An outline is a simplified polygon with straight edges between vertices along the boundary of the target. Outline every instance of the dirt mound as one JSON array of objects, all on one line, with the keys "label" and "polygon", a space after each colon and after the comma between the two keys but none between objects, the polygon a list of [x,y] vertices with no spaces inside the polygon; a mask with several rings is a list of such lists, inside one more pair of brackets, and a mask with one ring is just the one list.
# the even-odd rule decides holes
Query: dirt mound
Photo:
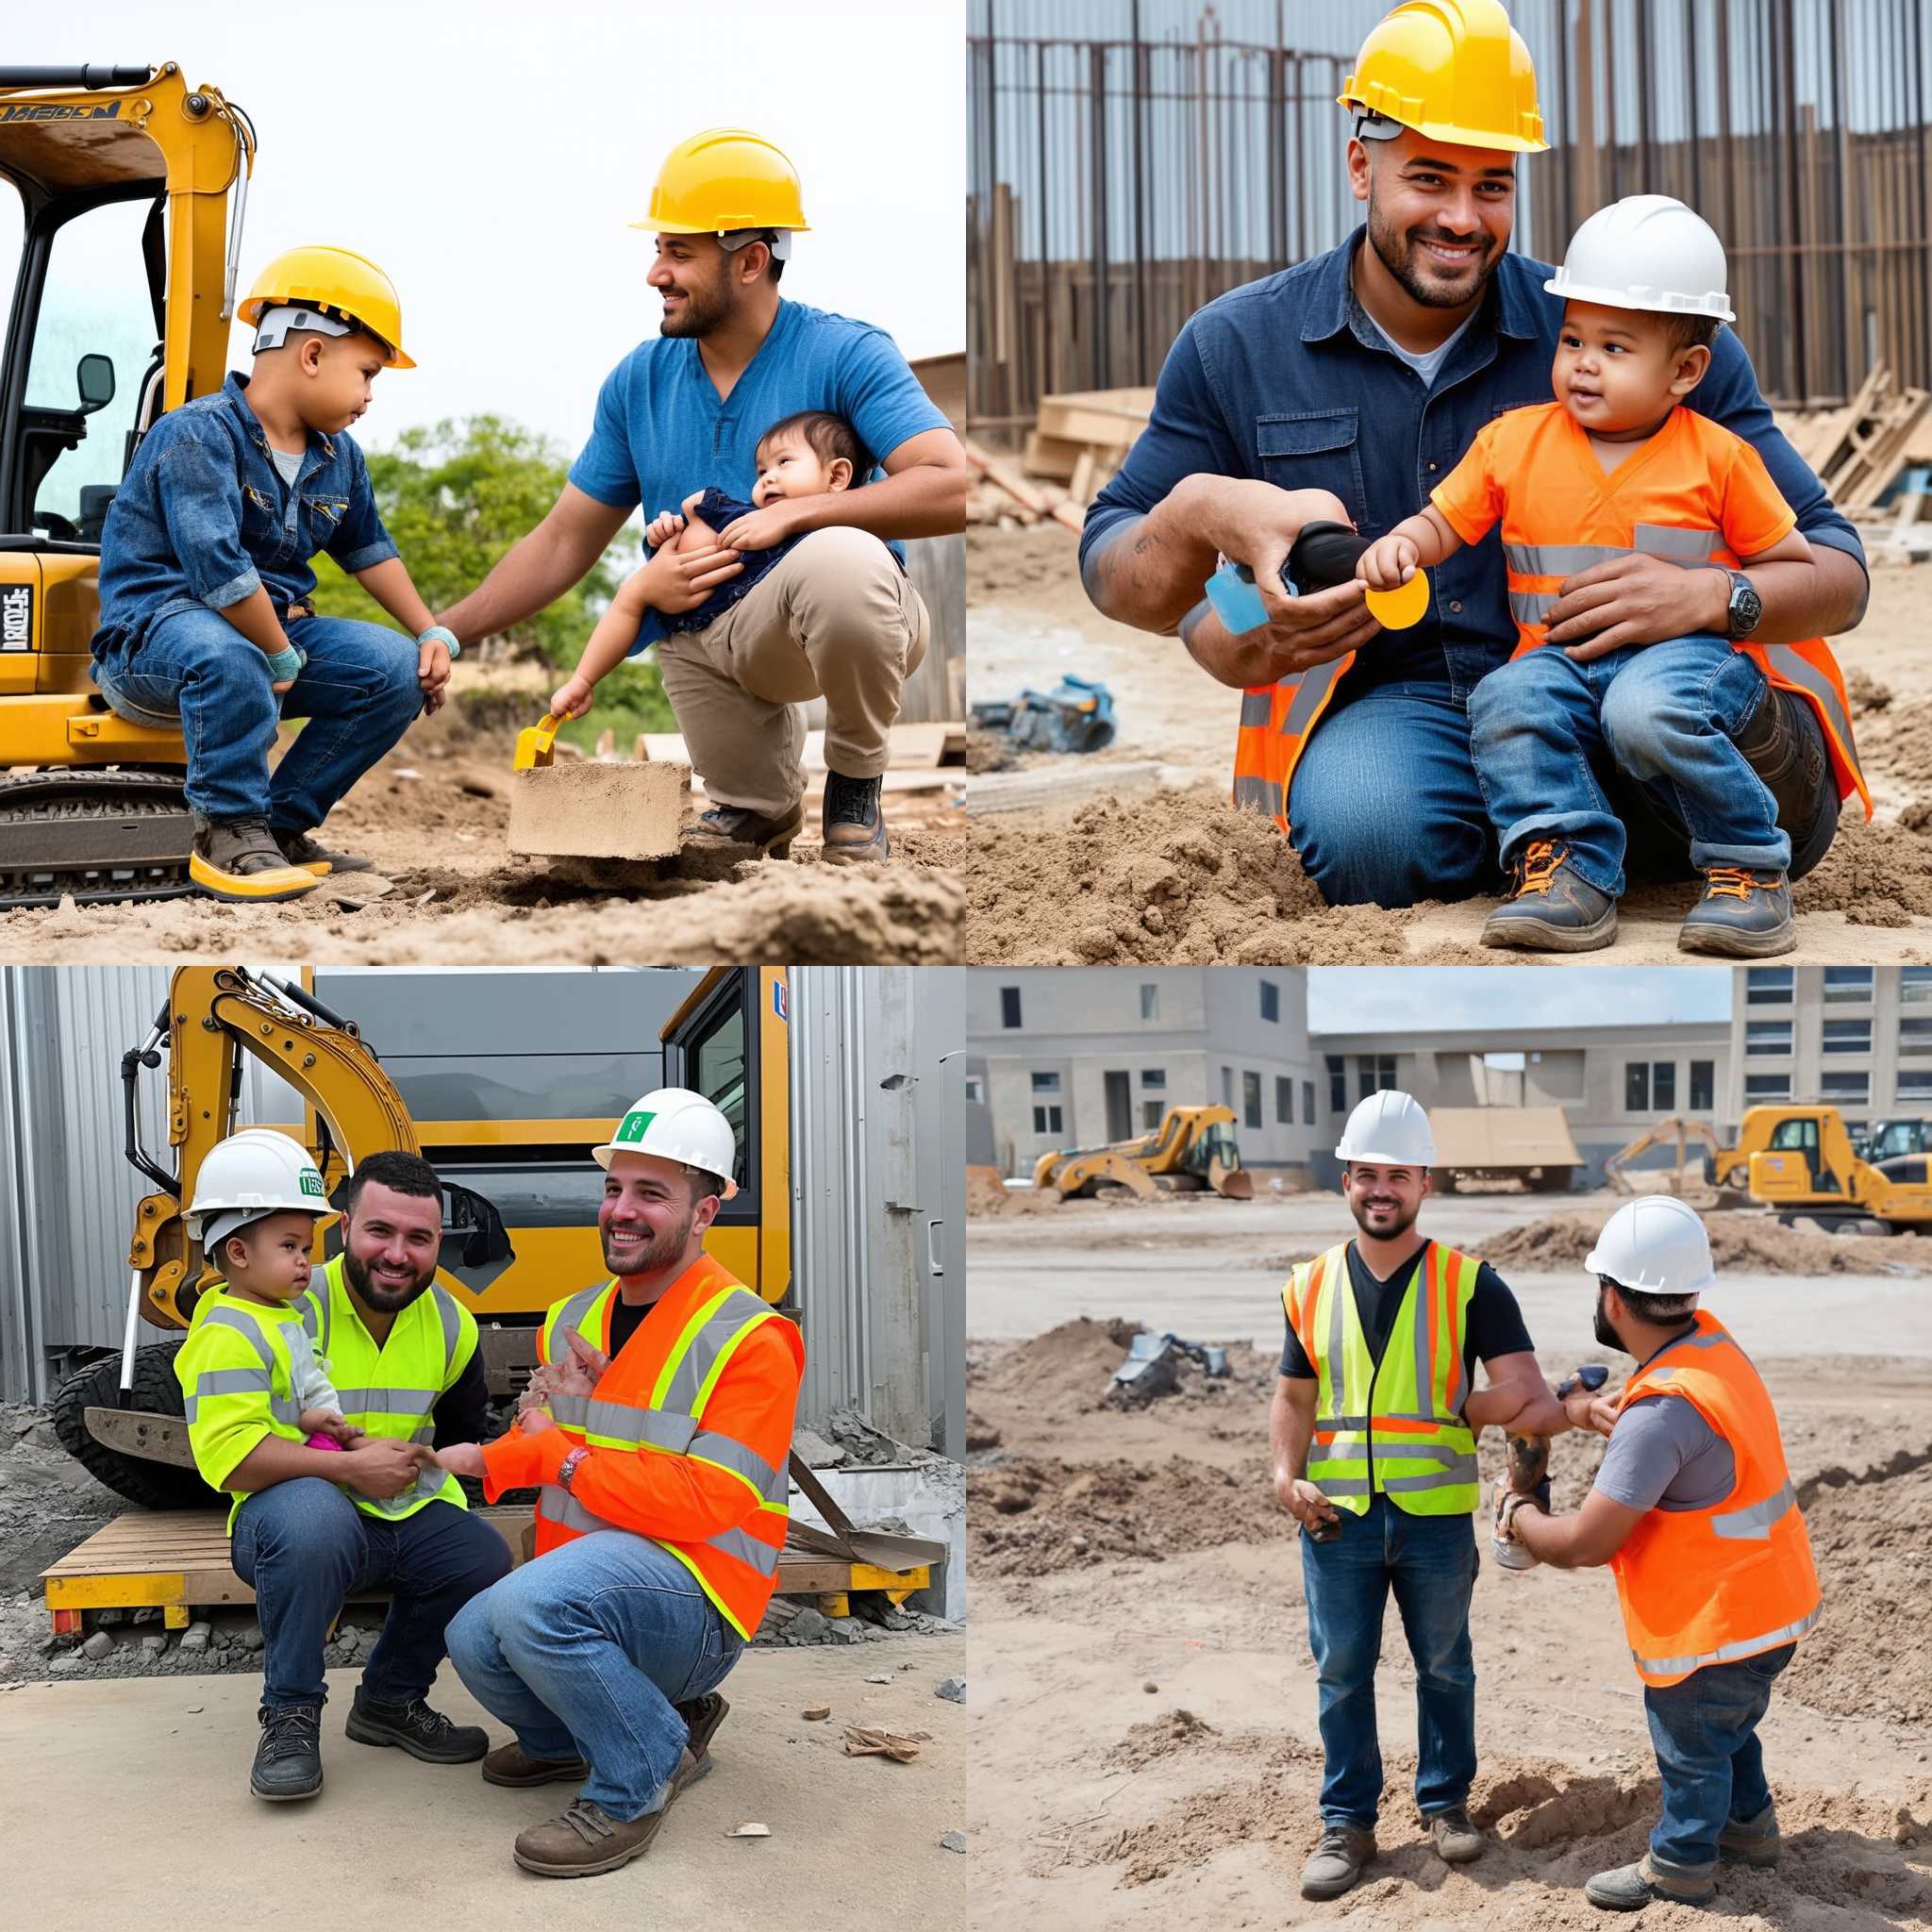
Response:
[{"label": "dirt mound", "polygon": [[[1815,870],[1793,886],[1793,906],[1799,914],[1823,909],[1840,909],[1852,924],[1902,927],[1911,916],[1932,916],[1932,840],[1924,835],[1923,816],[1908,824],[1859,823],[1846,817],[1828,853]],[[1932,728],[1927,728],[1924,750],[1932,753]]]},{"label": "dirt mound", "polygon": [[[1791,1275],[1922,1274],[1932,1261],[1932,1244],[1916,1236],[1832,1236],[1784,1229],[1769,1219],[1732,1220],[1723,1215],[1707,1216],[1714,1262],[1719,1271]],[[1505,1231],[1477,1243],[1483,1258],[1502,1272],[1514,1268],[1527,1272],[1564,1272],[1582,1269],[1603,1223],[1594,1217],[1560,1216]]]},{"label": "dirt mound", "polygon": [[1218,1728],[1185,1708],[1174,1708],[1151,1721],[1131,1726],[1125,1737],[1108,1753],[1104,1761],[1109,1770],[1138,1770],[1161,1759],[1219,1739],[1222,1735]]},{"label": "dirt mound", "polygon": [[[1108,1407],[1107,1390],[1142,1324],[1125,1318],[1079,1318],[1028,1341],[988,1348],[974,1363],[971,1375],[974,1397],[1003,1415],[1093,1413]],[[1158,1400],[1161,1409],[1234,1403],[1272,1390],[1274,1360],[1243,1345],[1228,1347],[1228,1374],[1211,1378],[1187,1356],[1175,1358],[1175,1390]]]},{"label": "dirt mound", "polygon": [[1862,667],[1855,666],[1845,677],[1846,694],[1855,718],[1885,711],[1890,706],[1894,694],[1891,689],[1874,677]]},{"label": "dirt mound", "polygon": [[1022,1457],[977,1472],[968,1487],[969,1561],[975,1574],[1022,1575],[1083,1567],[1126,1557],[1151,1562],[1227,1542],[1278,1541],[1298,1533],[1295,1524],[1275,1504],[1263,1461],[1234,1473],[1176,1456],[1164,1462],[1071,1464],[1049,1458]]},{"label": "dirt mound", "polygon": [[967,1212],[969,1216],[1007,1215],[1054,1211],[1062,1205],[1058,1195],[1050,1191],[1007,1189],[997,1168],[973,1166],[967,1169]]},{"label": "dirt mound", "polygon": [[[1229,806],[1224,797],[1204,788],[1144,799],[1101,799],[1082,806],[1066,825],[1033,827],[1024,840],[1005,839],[981,820],[969,834],[971,878],[967,933],[972,958],[980,963],[1359,963],[1402,958],[1405,914],[1370,908],[1328,908],[1271,820]],[[1042,880],[1050,890],[1054,916],[1043,919]]]}]

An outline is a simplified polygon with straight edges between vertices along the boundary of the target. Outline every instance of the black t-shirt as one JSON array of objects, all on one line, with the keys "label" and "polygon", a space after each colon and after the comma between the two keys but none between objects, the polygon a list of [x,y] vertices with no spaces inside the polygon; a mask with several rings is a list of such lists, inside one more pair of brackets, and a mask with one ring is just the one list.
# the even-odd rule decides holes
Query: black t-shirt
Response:
[{"label": "black t-shirt", "polygon": [[[1534,1346],[1512,1293],[1487,1262],[1479,1266],[1462,1339],[1466,1386],[1474,1388],[1474,1363],[1517,1352],[1532,1351]],[[1374,1275],[1352,1239],[1345,1250],[1357,1311],[1371,1356],[1378,1366],[1409,1278],[1426,1263],[1428,1242],[1384,1281]],[[1288,1328],[1279,1373],[1294,1379],[1317,1379],[1317,1374],[1291,1324]]]},{"label": "black t-shirt", "polygon": [[608,1357],[614,1361],[655,1304],[651,1303],[633,1305],[625,1301],[620,1291],[615,1299],[611,1314]]}]

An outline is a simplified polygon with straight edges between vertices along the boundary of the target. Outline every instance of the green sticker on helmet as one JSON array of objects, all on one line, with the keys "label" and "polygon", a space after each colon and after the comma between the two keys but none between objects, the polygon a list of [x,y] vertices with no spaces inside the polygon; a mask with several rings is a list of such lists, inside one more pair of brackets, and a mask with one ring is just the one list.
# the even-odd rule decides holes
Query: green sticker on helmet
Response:
[{"label": "green sticker on helmet", "polygon": [[310,1169],[304,1169],[300,1176],[300,1189],[307,1195],[311,1195],[320,1199],[325,1197],[321,1175],[317,1171]]},{"label": "green sticker on helmet", "polygon": [[646,1131],[655,1118],[655,1112],[639,1109],[631,1112],[623,1119],[613,1139],[615,1142],[641,1142]]}]

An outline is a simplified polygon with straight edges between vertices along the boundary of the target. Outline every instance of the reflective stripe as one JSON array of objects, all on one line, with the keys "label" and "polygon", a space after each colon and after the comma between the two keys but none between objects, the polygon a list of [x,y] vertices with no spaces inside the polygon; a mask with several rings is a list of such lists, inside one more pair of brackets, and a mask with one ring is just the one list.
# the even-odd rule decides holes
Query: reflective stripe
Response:
[{"label": "reflective stripe", "polygon": [[765,1318],[774,1318],[768,1305],[745,1289],[734,1286],[699,1312],[695,1336],[687,1328],[688,1343],[668,1378],[660,1375],[654,1407],[693,1416],[701,1414],[704,1400],[720,1369],[750,1328]]},{"label": "reflective stripe", "polygon": [[[546,1485],[540,1490],[540,1507],[544,1517],[558,1525],[584,1534],[607,1531],[636,1536],[592,1512],[559,1486]],[[720,1533],[697,1547],[716,1551],[752,1567],[765,1577],[776,1576],[781,1551],[740,1529],[733,1528]],[[652,1538],[639,1539],[669,1547],[667,1540]]]},{"label": "reflective stripe", "polygon": [[272,1389],[272,1370],[260,1368],[208,1370],[198,1376],[191,1399],[229,1394],[267,1391]]},{"label": "reflective stripe", "polygon": [[547,1485],[541,1487],[539,1498],[541,1512],[550,1521],[561,1526],[582,1533],[617,1529],[616,1525],[593,1513],[559,1486]]},{"label": "reflective stripe", "polygon": [[1240,720],[1240,727],[1248,729],[1264,727],[1271,722],[1273,704],[1272,691],[1268,690],[1243,690]]},{"label": "reflective stripe", "polygon": [[1796,1506],[1794,1489],[1788,1478],[1781,1490],[1762,1502],[1740,1510],[1715,1515],[1710,1520],[1710,1527],[1717,1537],[1737,1540],[1768,1540],[1771,1526]]},{"label": "reflective stripe", "polygon": [[1477,1481],[1477,1461],[1474,1456],[1455,1455],[1447,1467],[1437,1473],[1382,1478],[1381,1487],[1387,1491],[1403,1492],[1474,1484]]},{"label": "reflective stripe", "polygon": [[1288,712],[1280,728],[1282,736],[1305,736],[1316,714],[1341,673],[1341,659],[1313,668],[1300,675]]},{"label": "reflective stripe", "polygon": [[430,1412],[443,1391],[433,1390],[375,1388],[346,1388],[338,1391],[344,1413],[383,1414],[398,1416],[425,1415]]},{"label": "reflective stripe", "polygon": [[752,1537],[741,1529],[729,1529],[708,1540],[704,1547],[730,1557],[750,1566],[766,1577],[775,1576],[780,1554],[778,1550]]},{"label": "reflective stripe", "polygon": [[218,1307],[210,1310],[201,1323],[204,1327],[223,1327],[232,1329],[247,1338],[256,1350],[265,1368],[273,1370],[276,1359],[275,1349],[259,1323],[236,1308]]},{"label": "reflective stripe", "polygon": [[783,1505],[790,1493],[787,1477],[753,1450],[730,1437],[716,1433],[705,1433],[692,1436],[684,1453],[724,1468],[752,1484],[765,1502]]},{"label": "reflective stripe", "polygon": [[[302,1408],[299,1402],[291,1397],[278,1397],[270,1393],[266,1407],[271,1417],[291,1429],[298,1427]],[[198,1392],[184,1398],[184,1421],[192,1425],[199,1420],[203,1395]],[[220,1399],[212,1391],[208,1399]],[[235,1373],[256,1374],[250,1371]],[[227,1392],[244,1392],[239,1390]]]},{"label": "reflective stripe", "polygon": [[1233,802],[1238,808],[1257,809],[1275,819],[1282,815],[1283,791],[1280,784],[1267,779],[1236,775],[1233,786]]},{"label": "reflective stripe", "polygon": [[548,1397],[548,1406],[554,1422],[560,1425],[581,1431],[585,1424],[591,1404],[590,1398],[585,1396],[558,1394]]},{"label": "reflective stripe", "polygon": [[1327,1352],[1334,1406],[1338,1413],[1343,1410],[1346,1403],[1343,1298],[1352,1294],[1352,1283],[1349,1276],[1344,1254],[1333,1272],[1338,1275],[1331,1285],[1325,1282],[1330,1270],[1321,1263],[1324,1283],[1329,1288],[1331,1309]]},{"label": "reflective stripe", "polygon": [[1550,608],[1557,599],[1555,592],[1520,591],[1512,590],[1508,591],[1508,601],[1511,616],[1519,625],[1531,625],[1543,624]]},{"label": "reflective stripe", "polygon": [[1562,546],[1504,543],[1503,547],[1507,568],[1524,575],[1564,578],[1600,563],[1630,553],[1620,546],[1578,544]]},{"label": "reflective stripe", "polygon": [[1693,529],[1638,523],[1633,529],[1635,554],[1662,557],[1673,560],[1695,562],[1709,560],[1724,544],[1722,533],[1714,529]]},{"label": "reflective stripe", "polygon": [[[563,1303],[555,1320],[546,1325],[543,1336],[547,1360],[557,1360],[555,1338],[573,1329],[580,1330],[599,1298],[614,1289],[614,1282],[608,1279],[606,1283],[579,1291]],[[595,1345],[594,1338],[586,1334],[584,1340]],[[565,1343],[563,1353],[569,1353]]]},{"label": "reflective stripe", "polygon": [[583,1427],[587,1435],[603,1440],[607,1444],[645,1444],[681,1454],[694,1436],[697,1424],[691,1417],[659,1409],[641,1408],[619,1402],[587,1399]]},{"label": "reflective stripe", "polygon": [[1324,1479],[1318,1481],[1317,1486],[1326,1497],[1347,1496],[1368,1496],[1371,1492],[1369,1481],[1365,1478]]},{"label": "reflective stripe", "polygon": [[453,1371],[461,1330],[459,1310],[450,1295],[439,1286],[432,1283],[430,1292],[434,1299],[441,1321],[444,1346],[444,1368],[446,1376]]},{"label": "reflective stripe", "polygon": [[1710,1664],[1734,1661],[1797,1640],[1814,1626],[1822,1614],[1823,1604],[1797,1621],[1754,1638],[1737,1640],[1708,1653],[1681,1657],[1646,1658],[1633,1649],[1631,1654],[1641,1673],[1646,1670],[1658,1674],[1683,1674]]},{"label": "reflective stripe", "polygon": [[1857,770],[1857,764],[1851,724],[1828,677],[1790,644],[1767,644],[1762,647],[1768,663],[1775,673],[1818,703],[1848,762]]},{"label": "reflective stripe", "polygon": [[[1415,1271],[1415,1283],[1410,1318],[1413,1334],[1412,1361],[1416,1397],[1421,1402],[1431,1402],[1433,1395],[1430,1335],[1435,1317],[1440,1277],[1439,1246],[1432,1241],[1425,1250],[1423,1262]],[[1388,1453],[1400,1455],[1400,1439],[1393,1444],[1384,1444]],[[1371,1391],[1372,1417],[1374,1410],[1374,1394]]]},{"label": "reflective stripe", "polygon": [[322,1353],[320,1339],[323,1320],[319,1302],[312,1291],[304,1293],[301,1304],[303,1326],[318,1355]]}]

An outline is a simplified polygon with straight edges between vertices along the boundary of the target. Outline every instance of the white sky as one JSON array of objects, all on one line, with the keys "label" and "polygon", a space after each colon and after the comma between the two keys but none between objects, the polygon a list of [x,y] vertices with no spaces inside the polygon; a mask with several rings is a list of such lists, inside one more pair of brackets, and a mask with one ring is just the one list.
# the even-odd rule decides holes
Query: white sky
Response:
[{"label": "white sky", "polygon": [[1664,1024],[1729,1020],[1733,979],[1729,968],[1672,967],[1579,967],[1309,968],[1308,973],[1308,1023],[1311,1030],[1411,1032],[1467,1028]]},{"label": "white sky", "polygon": [[[58,7],[11,10],[5,42],[8,62],[180,62],[190,85],[213,84],[252,115],[260,138],[242,257],[242,283],[283,247],[322,241],[358,248],[390,272],[403,299],[406,342],[420,367],[383,375],[358,440],[379,449],[406,426],[491,410],[546,433],[573,455],[584,441],[600,380],[636,341],[658,333],[658,301],[643,283],[653,242],[625,225],[643,216],[659,161],[679,139],[714,125],[742,125],[774,139],[799,168],[811,233],[798,237],[782,292],[887,327],[908,358],[958,351],[964,344],[964,1],[706,0],[673,7],[658,0],[405,0],[245,5],[233,0],[92,0],[79,12]],[[237,330],[230,366],[247,367],[247,332]],[[17,208],[0,237],[18,237]]]}]

